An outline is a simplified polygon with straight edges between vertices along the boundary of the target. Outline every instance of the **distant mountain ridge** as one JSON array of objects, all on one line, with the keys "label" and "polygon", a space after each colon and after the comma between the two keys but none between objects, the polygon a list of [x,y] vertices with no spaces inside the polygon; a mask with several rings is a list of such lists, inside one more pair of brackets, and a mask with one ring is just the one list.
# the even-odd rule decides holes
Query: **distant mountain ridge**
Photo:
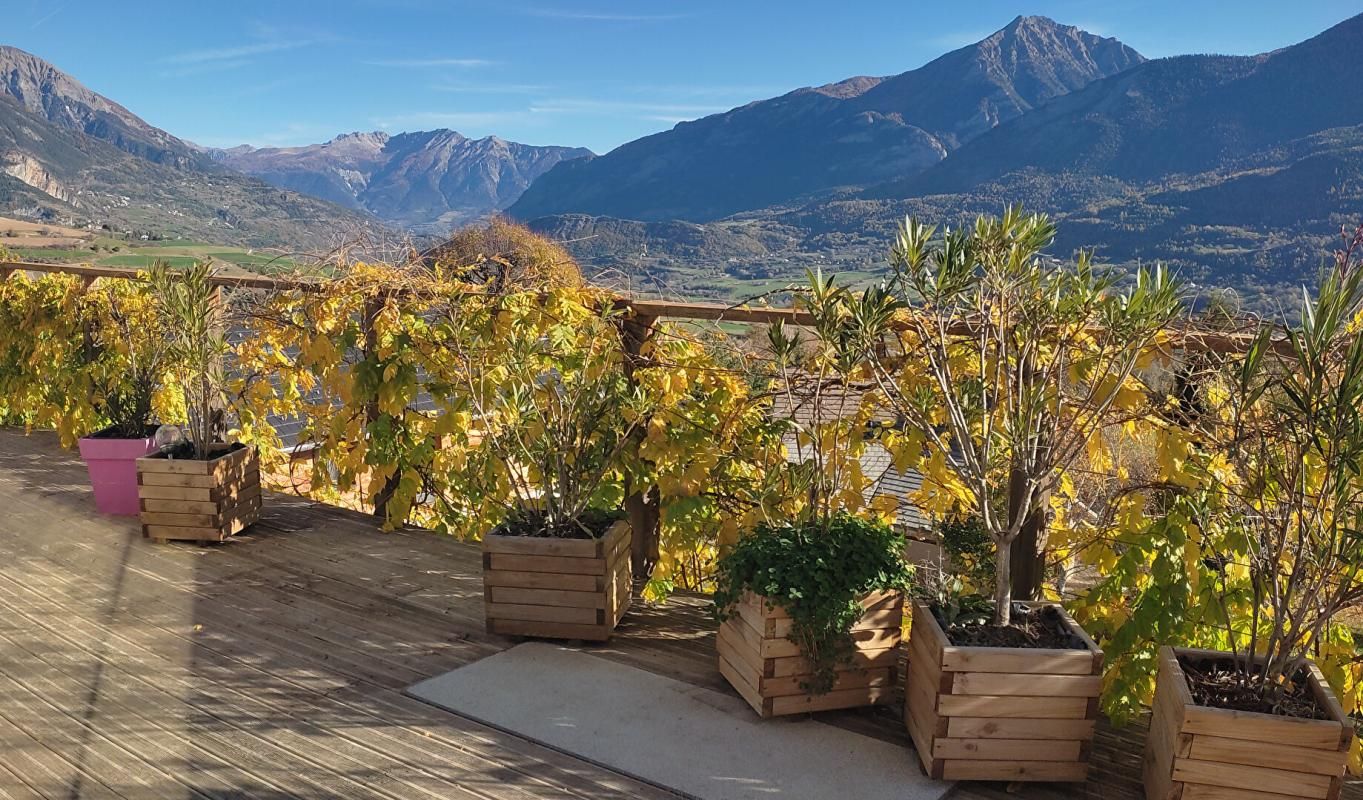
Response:
[{"label": "distant mountain ridge", "polygon": [[915,70],[887,78],[859,77],[821,87],[807,88],[700,119],[627,144],[597,159],[560,164],[534,183],[511,208],[512,215],[525,219],[555,214],[590,214],[653,221],[676,219],[701,222],[792,201],[809,194],[847,186],[865,186],[916,174],[938,163],[968,141],[1059,96],[1145,62],[1143,56],[1115,39],[1101,37],[1040,17],[1020,17],[981,42],[953,51]]},{"label": "distant mountain ridge", "polygon": [[1128,181],[1151,181],[1178,174],[1195,174],[1242,164],[1268,148],[1331,129],[1363,123],[1363,113],[1355,89],[1363,79],[1363,18],[1362,14],[1294,46],[1258,56],[1183,56],[1157,60],[1056,100],[1044,108],[971,143],[959,156],[901,185],[914,194],[954,192],[1024,169],[1106,175]]},{"label": "distant mountain ridge", "polygon": [[[1296,301],[1301,283],[1312,284],[1324,259],[1339,243],[1339,231],[1363,221],[1363,109],[1354,96],[1363,79],[1363,14],[1296,45],[1255,56],[1180,56],[1143,62],[1064,94],[973,136],[928,169],[873,185],[830,190],[709,222],[674,247],[660,229],[599,216],[557,215],[534,219],[535,228],[553,233],[589,228],[607,233],[621,253],[613,262],[602,252],[591,253],[603,267],[642,263],[649,274],[662,273],[671,286],[690,282],[698,294],[727,292],[734,278],[799,281],[801,268],[811,265],[874,273],[896,224],[908,215],[952,224],[1017,203],[1054,216],[1061,230],[1053,253],[1064,258],[1079,247],[1095,248],[1101,259],[1120,264],[1160,260],[1179,270],[1195,287],[1233,287],[1254,310],[1271,313]],[[855,95],[857,101],[886,85],[883,81]]]},{"label": "distant mountain ridge", "polygon": [[58,217],[117,229],[196,238],[223,244],[325,249],[356,231],[373,225],[372,218],[298,192],[284,191],[216,164],[204,150],[150,125],[120,105],[96,93],[42,59],[15,48],[0,46],[0,213]]},{"label": "distant mountain ridge", "polygon": [[443,129],[390,135],[382,132],[344,134],[322,144],[285,148],[254,148],[245,146],[212,152],[222,164],[278,186],[311,194],[353,209],[366,211],[386,221],[412,228],[442,232],[509,207],[535,179],[562,161],[593,156],[586,148],[524,145],[492,136],[473,140],[454,131]]}]

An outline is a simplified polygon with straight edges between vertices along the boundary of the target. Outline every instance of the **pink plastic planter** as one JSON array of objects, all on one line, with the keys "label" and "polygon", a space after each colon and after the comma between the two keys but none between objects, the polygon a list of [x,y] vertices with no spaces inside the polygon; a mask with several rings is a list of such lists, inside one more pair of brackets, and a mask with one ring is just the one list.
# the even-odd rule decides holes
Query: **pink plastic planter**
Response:
[{"label": "pink plastic planter", "polygon": [[89,437],[78,440],[80,453],[87,466],[97,509],[102,514],[131,516],[139,514],[138,481],[135,460],[155,450],[154,438],[132,439],[102,438]]}]

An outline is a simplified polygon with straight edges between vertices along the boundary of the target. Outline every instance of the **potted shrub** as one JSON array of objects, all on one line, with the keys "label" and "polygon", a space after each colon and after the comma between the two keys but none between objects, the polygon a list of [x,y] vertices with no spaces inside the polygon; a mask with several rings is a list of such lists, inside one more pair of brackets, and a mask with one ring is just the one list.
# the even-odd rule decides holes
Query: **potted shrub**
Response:
[{"label": "potted shrub", "polygon": [[173,271],[160,262],[151,268],[149,278],[166,333],[170,363],[184,397],[188,423],[182,437],[137,460],[138,490],[143,535],[155,541],[182,540],[203,542],[222,542],[254,523],[259,517],[261,494],[258,460],[255,448],[223,442],[222,432],[226,401],[224,367],[230,351],[225,335],[221,295],[208,264],[198,264],[182,271]]},{"label": "potted shrub", "polygon": [[897,681],[897,655],[904,621],[904,593],[912,573],[904,558],[905,539],[865,507],[867,480],[860,461],[873,446],[874,416],[854,385],[858,364],[837,349],[848,333],[833,283],[816,273],[801,304],[819,338],[808,346],[779,323],[768,330],[768,343],[775,368],[773,417],[786,427],[787,468],[766,471],[762,511],[765,519],[741,534],[737,542],[720,553],[713,604],[721,626],[716,636],[720,674],[763,717],[891,703]]},{"label": "potted shrub", "polygon": [[885,704],[893,699],[906,591],[911,573],[903,558],[904,539],[885,524],[840,513],[822,519],[763,525],[744,536],[720,559],[714,601],[722,621],[717,636],[720,673],[761,717]]},{"label": "potted shrub", "polygon": [[442,500],[450,516],[465,515],[469,526],[486,525],[482,538],[486,631],[500,635],[606,641],[630,606],[633,590],[631,566],[632,531],[620,508],[635,433],[649,416],[625,376],[616,324],[619,315],[607,297],[588,290],[561,288],[543,294],[526,293],[494,298],[484,304],[470,301],[453,310],[446,322],[458,331],[446,337],[437,356],[456,360],[435,370],[441,374],[463,376],[447,399],[442,418],[466,420],[458,425],[440,425],[456,437],[461,468],[452,474],[457,500]]},{"label": "potted shrub", "polygon": [[1206,377],[1219,391],[1205,391],[1203,412],[1189,422],[1198,443],[1187,483],[1169,513],[1187,516],[1199,532],[1205,586],[1216,598],[1218,628],[1206,637],[1225,652],[1161,648],[1152,723],[1145,750],[1144,775],[1148,798],[1202,795],[1338,798],[1353,736],[1354,720],[1346,715],[1312,656],[1340,638],[1349,643],[1345,662],[1354,661],[1353,633],[1337,617],[1363,600],[1363,363],[1363,341],[1356,332],[1363,306],[1363,226],[1322,277],[1317,298],[1306,301],[1299,324],[1265,325],[1243,358]]},{"label": "potted shrub", "polygon": [[85,371],[91,377],[93,400],[101,415],[111,422],[108,426],[79,440],[79,451],[87,467],[97,510],[104,514],[134,516],[140,512],[136,460],[154,451],[153,398],[167,365],[167,341],[146,287],[132,282],[107,282],[99,293],[91,295],[90,311],[95,317]]},{"label": "potted shrub", "polygon": [[941,511],[977,518],[994,549],[991,599],[945,595],[913,607],[905,720],[925,770],[935,778],[1023,781],[1084,781],[1100,686],[1101,652],[1056,603],[1014,603],[1037,598],[1041,585],[1048,499],[1072,467],[1085,462],[1091,442],[1149,411],[1136,373],[1182,305],[1176,284],[1163,270],[1141,271],[1128,283],[1094,268],[1085,253],[1074,267],[1063,267],[1042,255],[1056,234],[1048,219],[1009,208],[1002,218],[980,218],[974,225],[943,231],[907,219],[892,250],[890,283],[841,300],[856,332],[844,345],[866,361],[882,401],[902,423],[885,438],[896,457],[923,470],[925,488]]}]

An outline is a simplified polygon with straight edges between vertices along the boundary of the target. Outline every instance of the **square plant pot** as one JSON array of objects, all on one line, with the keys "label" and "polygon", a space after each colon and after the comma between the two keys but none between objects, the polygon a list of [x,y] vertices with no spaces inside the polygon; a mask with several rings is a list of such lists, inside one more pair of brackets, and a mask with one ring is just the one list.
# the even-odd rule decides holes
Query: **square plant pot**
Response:
[{"label": "square plant pot", "polygon": [[877,592],[862,598],[863,614],[852,630],[854,650],[850,660],[837,666],[837,679],[831,691],[815,695],[802,688],[813,678],[813,669],[794,642],[787,638],[793,621],[785,609],[762,596],[749,594],[735,606],[735,613],[721,624],[717,636],[720,673],[762,718],[794,714],[886,704],[892,702],[898,649],[902,634],[904,596],[896,592]]},{"label": "square plant pot", "polygon": [[102,514],[126,516],[137,516],[139,511],[137,460],[155,451],[154,428],[148,430],[148,435],[136,439],[118,438],[111,435],[113,429],[109,428],[79,440],[79,452],[87,468],[97,511]]},{"label": "square plant pot", "polygon": [[1033,609],[1054,608],[1060,619],[1085,645],[1084,649],[1054,649],[953,646],[928,606],[915,601],[910,635],[905,714],[906,725],[927,775],[935,779],[956,780],[1079,782],[1086,780],[1090,747],[1098,714],[1103,653],[1059,605],[1045,603],[1030,604]]},{"label": "square plant pot", "polygon": [[1282,800],[1290,798],[1324,798],[1330,800],[1340,797],[1353,733],[1352,725],[1317,666],[1308,662],[1309,685],[1319,705],[1327,711],[1329,720],[1308,719],[1211,707],[1195,704],[1182,666],[1198,662],[1221,661],[1230,663],[1234,656],[1223,652],[1162,647],[1152,716],[1143,759],[1143,780],[1148,800],[1201,797]]},{"label": "square plant pot", "polygon": [[259,517],[262,496],[257,452],[254,448],[239,444],[214,446],[217,453],[211,460],[169,459],[160,453],[138,459],[136,464],[143,536],[159,543],[172,540],[207,542],[222,542],[256,522]]},{"label": "square plant pot", "polygon": [[486,631],[499,635],[599,641],[608,641],[632,600],[631,531],[628,521],[620,520],[611,525],[600,539],[572,539],[488,534],[482,541]]}]

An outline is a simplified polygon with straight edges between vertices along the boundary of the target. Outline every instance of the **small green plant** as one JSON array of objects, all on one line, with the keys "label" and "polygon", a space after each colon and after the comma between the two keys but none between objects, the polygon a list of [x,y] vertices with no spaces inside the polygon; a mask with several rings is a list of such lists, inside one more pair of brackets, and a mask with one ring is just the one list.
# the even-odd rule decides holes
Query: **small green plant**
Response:
[{"label": "small green plant", "polygon": [[959,626],[978,626],[987,624],[992,620],[994,606],[991,598],[976,594],[953,593],[938,601],[933,608],[944,628],[951,628]]},{"label": "small green plant", "polygon": [[995,568],[995,555],[993,543],[989,533],[977,515],[960,516],[941,519],[936,525],[944,553],[949,563],[947,570],[953,575],[959,578],[975,592],[991,587]]},{"label": "small green plant", "polygon": [[740,539],[720,562],[714,599],[716,616],[722,621],[732,615],[736,604],[750,591],[784,607],[793,619],[789,639],[798,646],[812,667],[812,679],[801,688],[817,694],[829,692],[836,678],[836,667],[853,653],[852,628],[864,612],[859,600],[868,593],[893,590],[907,591],[913,573],[902,557],[904,542],[902,536],[883,524],[841,513],[822,524],[765,524]]}]

